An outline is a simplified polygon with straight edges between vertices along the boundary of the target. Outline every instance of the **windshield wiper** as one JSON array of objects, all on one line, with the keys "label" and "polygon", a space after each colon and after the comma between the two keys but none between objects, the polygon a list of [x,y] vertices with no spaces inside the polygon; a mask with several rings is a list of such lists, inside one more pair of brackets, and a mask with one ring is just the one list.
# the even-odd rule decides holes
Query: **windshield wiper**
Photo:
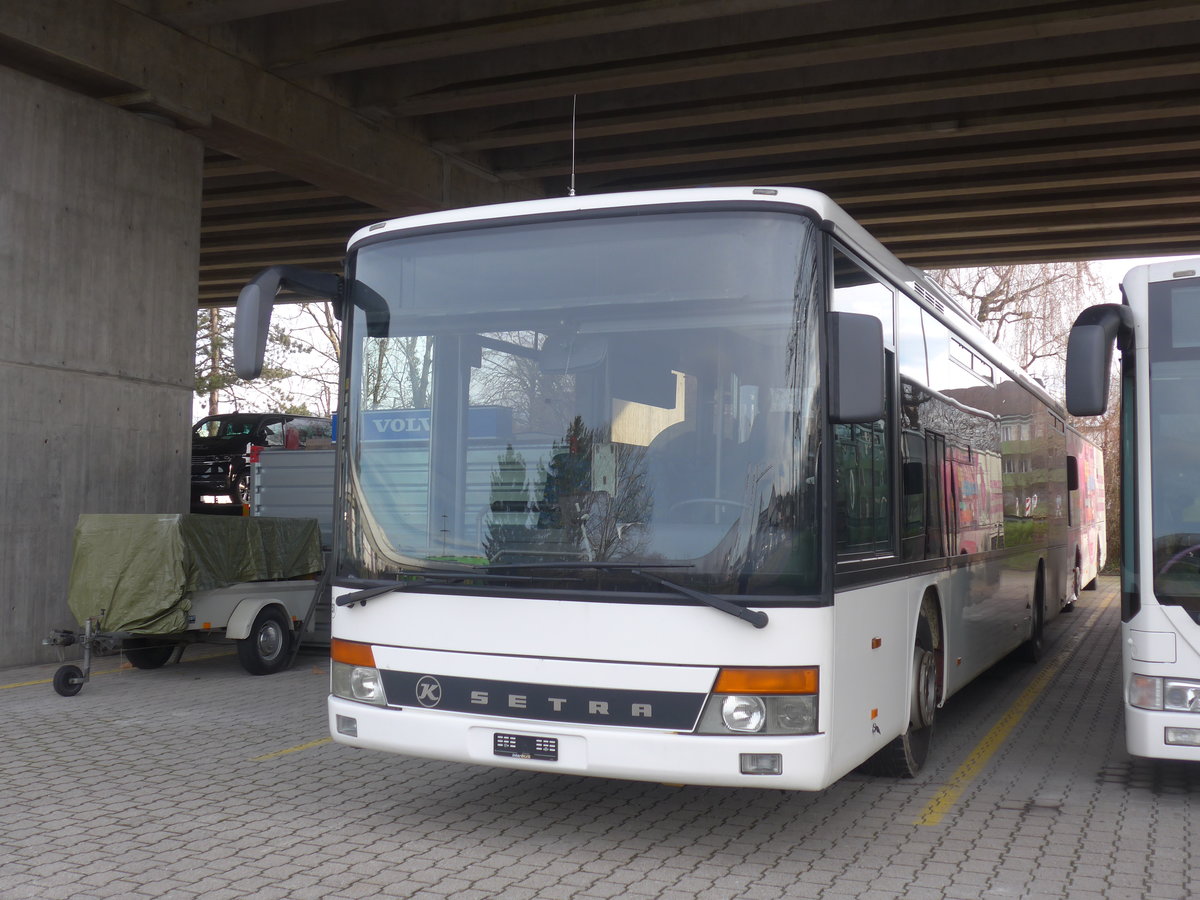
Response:
[{"label": "windshield wiper", "polygon": [[692,564],[643,564],[608,562],[566,561],[507,564],[487,567],[486,571],[423,571],[415,574],[422,576],[421,580],[409,582],[391,582],[374,586],[339,597],[335,602],[340,606],[350,606],[356,603],[364,604],[372,598],[395,592],[403,592],[469,580],[524,583],[562,580],[542,577],[509,574],[496,570],[519,569],[614,570],[625,571],[747,622],[760,629],[766,627],[770,619],[765,612],[749,609],[718,596],[681,585],[644,570],[648,568],[693,568]]},{"label": "windshield wiper", "polygon": [[660,568],[694,568],[693,564],[682,563],[668,564],[638,563],[628,563],[603,561],[565,560],[560,562],[550,561],[489,565],[484,569],[488,572],[500,572],[506,570],[549,569],[615,571],[630,571],[635,569]]},{"label": "windshield wiper", "polygon": [[652,573],[635,568],[630,570],[631,574],[647,579],[685,596],[710,606],[718,610],[748,622],[758,629],[765,628],[770,619],[765,612],[749,609],[718,596],[690,588],[662,578]]},{"label": "windshield wiper", "polygon": [[694,568],[693,564],[647,564],[573,560],[560,562],[545,562],[508,564],[488,567],[488,571],[507,569],[559,569],[576,570],[585,569],[626,571],[633,575],[653,582],[713,608],[748,622],[758,628],[763,628],[770,622],[766,612],[751,610],[718,596],[681,585],[644,570],[650,568],[660,569],[669,568]]},{"label": "windshield wiper", "polygon": [[552,580],[535,576],[526,576],[495,573],[453,570],[427,570],[412,573],[421,576],[419,580],[407,582],[393,581],[379,584],[341,596],[334,602],[339,606],[350,606],[356,603],[364,603],[373,598],[395,592],[403,592],[469,580],[499,582],[528,582]]}]

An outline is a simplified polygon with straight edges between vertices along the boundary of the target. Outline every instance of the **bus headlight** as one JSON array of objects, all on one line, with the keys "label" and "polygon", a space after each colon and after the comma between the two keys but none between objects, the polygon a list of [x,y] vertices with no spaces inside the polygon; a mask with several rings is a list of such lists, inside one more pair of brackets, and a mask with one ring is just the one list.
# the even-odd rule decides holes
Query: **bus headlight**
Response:
[{"label": "bus headlight", "polygon": [[381,706],[387,706],[386,697],[379,670],[375,665],[372,646],[368,644],[335,639],[331,642],[331,692],[335,697]]},{"label": "bus headlight", "polygon": [[1193,712],[1200,712],[1200,682],[1169,679],[1164,679],[1164,706],[1166,710]]},{"label": "bus headlight", "polygon": [[1134,674],[1129,678],[1128,699],[1130,705],[1143,709],[1182,712],[1200,713],[1200,681],[1158,677]]},{"label": "bus headlight", "polygon": [[334,661],[331,667],[331,691],[336,697],[383,706],[387,706],[379,669],[352,665]]},{"label": "bus headlight", "polygon": [[721,719],[726,728],[733,732],[746,733],[753,733],[761,730],[766,720],[766,707],[762,697],[733,695],[724,697],[721,703]]},{"label": "bus headlight", "polygon": [[700,734],[812,734],[817,732],[818,693],[818,678],[816,666],[791,669],[722,669],[703,711],[696,731]]}]

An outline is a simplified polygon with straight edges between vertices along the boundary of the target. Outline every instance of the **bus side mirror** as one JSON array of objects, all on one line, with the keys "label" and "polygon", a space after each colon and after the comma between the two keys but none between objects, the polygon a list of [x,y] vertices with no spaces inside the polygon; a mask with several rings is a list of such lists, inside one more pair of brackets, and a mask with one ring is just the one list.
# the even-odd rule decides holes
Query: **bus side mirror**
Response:
[{"label": "bus side mirror", "polygon": [[1080,314],[1072,328],[1068,340],[1066,371],[1066,404],[1069,412],[1076,416],[1094,416],[1103,414],[1107,408],[1109,375],[1114,343],[1119,336],[1132,334],[1132,313],[1128,308],[1117,304],[1100,304],[1086,309]]},{"label": "bus side mirror", "polygon": [[845,312],[831,312],[827,314],[828,331],[829,420],[836,424],[865,424],[884,418],[885,381],[882,324],[875,316]]},{"label": "bus side mirror", "polygon": [[273,266],[264,270],[242,288],[237,302],[234,337],[234,362],[237,375],[245,379],[257,378],[262,371],[273,306],[278,289],[283,285],[299,293],[329,300],[337,306],[341,293],[341,280],[339,276],[309,270],[294,266]]}]

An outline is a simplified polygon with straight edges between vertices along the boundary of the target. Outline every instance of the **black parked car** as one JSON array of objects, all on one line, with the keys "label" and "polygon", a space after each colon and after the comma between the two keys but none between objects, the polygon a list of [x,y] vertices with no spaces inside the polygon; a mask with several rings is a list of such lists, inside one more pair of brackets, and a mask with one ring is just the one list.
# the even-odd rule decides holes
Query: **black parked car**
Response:
[{"label": "black parked car", "polygon": [[233,413],[206,417],[193,425],[191,490],[193,506],[217,498],[239,504],[248,501],[247,483],[249,456],[254,447],[276,447],[286,449],[317,449],[331,446],[332,426],[331,419],[273,413]]}]

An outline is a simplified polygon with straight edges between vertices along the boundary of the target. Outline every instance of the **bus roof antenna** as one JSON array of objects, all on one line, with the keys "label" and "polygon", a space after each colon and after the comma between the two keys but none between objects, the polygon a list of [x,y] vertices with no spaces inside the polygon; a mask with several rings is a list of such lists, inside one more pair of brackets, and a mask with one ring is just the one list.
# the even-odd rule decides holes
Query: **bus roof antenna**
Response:
[{"label": "bus roof antenna", "polygon": [[577,94],[573,94],[572,107],[571,132],[571,170],[568,196],[574,197],[576,194],[575,184],[576,154],[576,124]]}]

